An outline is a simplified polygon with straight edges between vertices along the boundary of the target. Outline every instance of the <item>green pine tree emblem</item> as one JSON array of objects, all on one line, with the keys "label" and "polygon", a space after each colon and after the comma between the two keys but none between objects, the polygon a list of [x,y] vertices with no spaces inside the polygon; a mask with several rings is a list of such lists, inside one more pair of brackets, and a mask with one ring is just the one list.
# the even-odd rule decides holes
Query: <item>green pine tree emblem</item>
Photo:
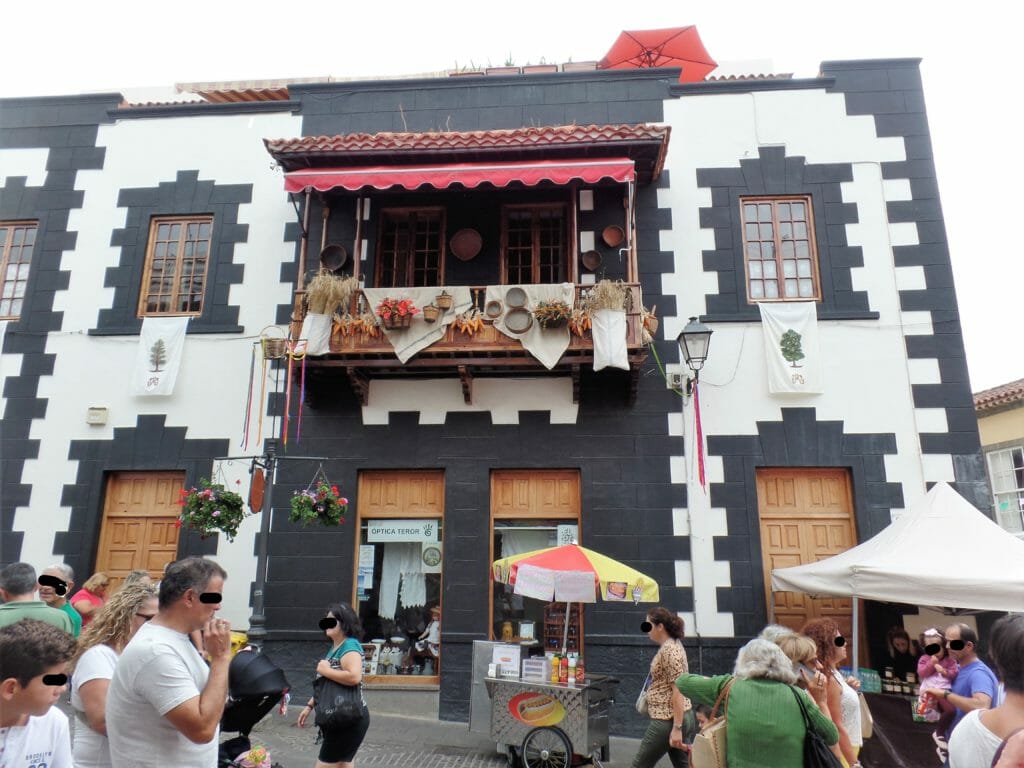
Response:
[{"label": "green pine tree emblem", "polygon": [[152,366],[151,372],[160,372],[162,365],[166,364],[167,358],[166,346],[162,338],[156,341],[152,346],[150,350],[150,362]]},{"label": "green pine tree emblem", "polygon": [[797,365],[797,361],[804,359],[805,356],[802,350],[801,339],[801,335],[791,328],[780,338],[780,351],[785,360],[789,361],[792,367],[797,368],[802,366]]}]

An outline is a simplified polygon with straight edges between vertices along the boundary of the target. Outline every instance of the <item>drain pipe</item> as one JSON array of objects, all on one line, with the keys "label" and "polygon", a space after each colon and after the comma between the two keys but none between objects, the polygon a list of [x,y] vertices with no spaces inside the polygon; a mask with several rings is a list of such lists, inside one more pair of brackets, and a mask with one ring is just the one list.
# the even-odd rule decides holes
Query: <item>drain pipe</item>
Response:
[{"label": "drain pipe", "polygon": [[703,641],[699,622],[698,591],[696,582],[694,517],[692,507],[691,479],[693,474],[689,465],[691,458],[696,455],[696,448],[692,446],[693,450],[687,450],[687,435],[692,434],[696,439],[696,429],[686,430],[686,403],[688,398],[684,390],[680,393],[681,401],[681,411],[684,451],[687,461],[687,472],[686,485],[688,493],[686,511],[686,516],[690,542],[690,554],[689,563],[690,567],[693,608],[693,631],[697,639],[698,661],[698,674],[704,674],[703,665]]}]

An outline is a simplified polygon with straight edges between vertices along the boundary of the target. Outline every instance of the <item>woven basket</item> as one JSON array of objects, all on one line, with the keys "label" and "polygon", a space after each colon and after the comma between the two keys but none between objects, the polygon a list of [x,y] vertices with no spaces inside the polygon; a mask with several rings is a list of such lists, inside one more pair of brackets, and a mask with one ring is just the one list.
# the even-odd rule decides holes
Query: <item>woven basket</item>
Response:
[{"label": "woven basket", "polygon": [[261,341],[264,359],[270,360],[273,359],[280,359],[286,356],[287,348],[287,340],[283,338],[275,338],[263,337]]},{"label": "woven basket", "polygon": [[396,330],[410,327],[412,320],[412,315],[404,315],[392,314],[388,319],[381,318],[381,323],[384,328],[390,330]]}]

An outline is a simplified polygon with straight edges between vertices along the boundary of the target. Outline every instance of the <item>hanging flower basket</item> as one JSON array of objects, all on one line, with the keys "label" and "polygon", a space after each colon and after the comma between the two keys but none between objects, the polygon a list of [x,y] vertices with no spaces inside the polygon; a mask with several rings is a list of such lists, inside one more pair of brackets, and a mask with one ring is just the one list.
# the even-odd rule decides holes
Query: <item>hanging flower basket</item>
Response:
[{"label": "hanging flower basket", "polygon": [[245,517],[244,501],[239,494],[226,490],[222,484],[212,484],[204,478],[200,480],[201,488],[181,489],[179,493],[182,510],[175,524],[178,529],[183,525],[199,532],[201,538],[206,538],[219,532],[223,532],[230,543],[237,534],[240,523]]},{"label": "hanging flower basket", "polygon": [[326,526],[336,526],[345,522],[344,514],[347,510],[348,499],[339,495],[338,486],[329,484],[325,477],[315,478],[308,489],[295,492],[291,500],[291,511],[289,519],[293,522],[300,522],[304,526],[316,523]]},{"label": "hanging flower basket", "polygon": [[408,328],[411,324],[414,315],[420,312],[411,299],[400,299],[389,297],[382,300],[374,310],[379,318],[383,327],[390,330],[402,328]]}]

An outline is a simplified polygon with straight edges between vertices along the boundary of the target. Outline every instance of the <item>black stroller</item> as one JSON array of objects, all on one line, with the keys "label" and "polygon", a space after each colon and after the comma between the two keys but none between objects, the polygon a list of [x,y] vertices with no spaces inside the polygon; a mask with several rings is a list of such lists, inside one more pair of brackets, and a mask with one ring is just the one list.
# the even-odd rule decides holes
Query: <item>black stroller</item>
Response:
[{"label": "black stroller", "polygon": [[218,766],[237,766],[236,760],[251,749],[250,732],[281,700],[290,687],[283,672],[267,655],[247,648],[237,652],[229,664],[229,695],[221,721],[221,732],[239,732],[238,736],[223,742],[219,745]]}]

